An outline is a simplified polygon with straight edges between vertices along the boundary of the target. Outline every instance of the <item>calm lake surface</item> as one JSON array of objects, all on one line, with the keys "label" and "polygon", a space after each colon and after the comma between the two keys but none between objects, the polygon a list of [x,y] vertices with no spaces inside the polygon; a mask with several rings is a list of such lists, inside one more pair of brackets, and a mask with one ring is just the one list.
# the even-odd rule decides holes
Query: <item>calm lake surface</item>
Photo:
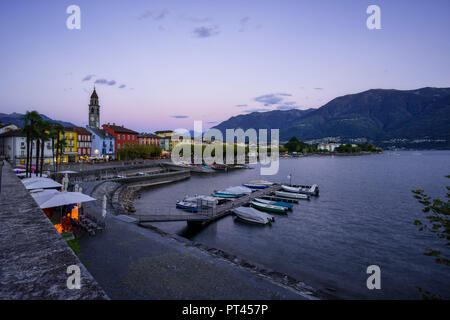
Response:
[{"label": "calm lake surface", "polygon": [[[417,218],[424,218],[421,207],[413,197],[412,189],[424,189],[429,195],[443,199],[446,193],[445,186],[450,184],[450,180],[444,177],[450,174],[450,151],[400,151],[366,156],[340,156],[281,159],[279,173],[274,176],[260,176],[259,166],[255,165],[253,169],[235,171],[210,175],[194,175],[188,180],[143,191],[141,198],[136,200],[137,214],[176,213],[175,202],[188,194],[209,194],[213,191],[257,179],[263,179],[278,182],[288,182],[287,175],[292,172],[294,184],[320,184],[320,197],[312,197],[310,201],[302,201],[286,216],[278,215],[272,226],[255,226],[236,221],[231,215],[208,226],[198,233],[188,236],[191,240],[224,250],[294,277],[315,288],[324,290],[341,298],[382,299],[410,299],[420,298],[417,286],[450,298],[450,267],[436,264],[433,257],[427,257],[423,253],[427,245],[437,250],[444,245],[428,232],[420,232],[413,222]],[[378,265],[381,269],[381,290],[368,290],[366,286],[367,275],[366,270],[369,265]],[[186,235],[186,223],[179,222],[153,224],[168,232]],[[325,288],[331,288],[336,291],[329,291]]]}]

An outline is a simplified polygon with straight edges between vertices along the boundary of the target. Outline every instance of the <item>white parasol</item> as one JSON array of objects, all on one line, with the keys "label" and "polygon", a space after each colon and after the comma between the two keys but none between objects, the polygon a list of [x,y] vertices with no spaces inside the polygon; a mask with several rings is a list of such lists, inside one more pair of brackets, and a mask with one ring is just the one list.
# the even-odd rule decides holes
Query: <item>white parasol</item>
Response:
[{"label": "white parasol", "polygon": [[62,185],[51,179],[42,177],[31,177],[33,178],[28,178],[21,180],[27,190],[35,189],[39,189],[56,188],[61,187]]},{"label": "white parasol", "polygon": [[59,192],[54,194],[51,198],[44,202],[40,204],[40,208],[48,208],[55,207],[72,204],[85,202],[92,201],[96,200],[96,199],[82,193],[78,192]]}]

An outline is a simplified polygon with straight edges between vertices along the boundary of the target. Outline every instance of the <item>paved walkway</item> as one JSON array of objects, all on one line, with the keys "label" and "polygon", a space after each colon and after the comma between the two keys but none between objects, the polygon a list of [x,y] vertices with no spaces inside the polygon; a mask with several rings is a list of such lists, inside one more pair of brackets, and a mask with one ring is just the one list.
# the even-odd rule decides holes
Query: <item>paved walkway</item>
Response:
[{"label": "paved walkway", "polygon": [[106,222],[106,230],[93,237],[86,237],[80,240],[81,251],[80,258],[85,265],[111,298],[116,299],[304,299],[308,297],[292,289],[280,285],[249,270],[237,266],[228,261],[220,259],[189,244],[187,240],[185,244],[179,240],[140,227],[134,224],[121,221],[114,216],[108,216]]}]

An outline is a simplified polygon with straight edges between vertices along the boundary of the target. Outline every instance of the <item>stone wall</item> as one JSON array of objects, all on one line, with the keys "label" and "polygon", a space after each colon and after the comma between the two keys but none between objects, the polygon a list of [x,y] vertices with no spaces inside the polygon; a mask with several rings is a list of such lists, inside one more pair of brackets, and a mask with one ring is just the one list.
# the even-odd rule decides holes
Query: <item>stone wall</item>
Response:
[{"label": "stone wall", "polygon": [[[0,299],[108,299],[107,295],[58,233],[50,221],[38,206],[20,181],[15,175],[10,165],[5,162],[2,171],[0,202]],[[81,271],[81,289],[67,289],[67,282],[68,276],[66,268],[71,265],[77,265]]]}]

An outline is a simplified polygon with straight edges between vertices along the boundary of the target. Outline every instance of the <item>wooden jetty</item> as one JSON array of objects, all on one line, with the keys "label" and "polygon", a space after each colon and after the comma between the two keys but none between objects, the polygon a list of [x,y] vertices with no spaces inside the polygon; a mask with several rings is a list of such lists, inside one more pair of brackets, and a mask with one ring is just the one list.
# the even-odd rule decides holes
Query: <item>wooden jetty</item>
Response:
[{"label": "wooden jetty", "polygon": [[221,205],[220,205],[194,213],[181,214],[165,215],[161,214],[145,215],[134,215],[138,219],[138,223],[158,222],[181,221],[185,221],[189,224],[194,223],[206,224],[217,220],[230,214],[234,208],[242,206],[250,202],[256,198],[261,198],[281,189],[281,185],[275,184],[264,189],[259,189],[248,195],[243,196],[239,198],[233,198]]}]

